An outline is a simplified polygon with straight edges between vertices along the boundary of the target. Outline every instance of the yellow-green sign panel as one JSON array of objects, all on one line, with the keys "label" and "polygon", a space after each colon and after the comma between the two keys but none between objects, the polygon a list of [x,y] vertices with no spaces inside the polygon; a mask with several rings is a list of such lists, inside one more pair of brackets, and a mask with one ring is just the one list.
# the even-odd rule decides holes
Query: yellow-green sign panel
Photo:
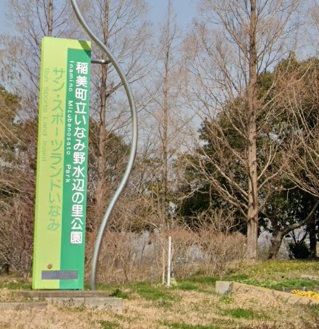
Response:
[{"label": "yellow-green sign panel", "polygon": [[41,59],[39,113],[37,163],[36,196],[33,271],[33,289],[83,289],[84,278],[85,234],[87,186],[88,141],[89,125],[89,106],[91,59],[91,47],[90,43],[83,41],[46,37],[42,40]]}]

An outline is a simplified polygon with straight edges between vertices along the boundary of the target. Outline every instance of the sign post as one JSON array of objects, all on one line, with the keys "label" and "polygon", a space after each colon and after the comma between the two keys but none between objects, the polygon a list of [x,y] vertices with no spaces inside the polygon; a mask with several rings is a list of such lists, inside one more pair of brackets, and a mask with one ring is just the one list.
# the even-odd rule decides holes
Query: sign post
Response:
[{"label": "sign post", "polygon": [[91,46],[89,42],[45,37],[42,42],[39,113],[35,218],[33,270],[33,289],[83,289],[84,279],[85,235],[87,188],[88,143],[89,123],[89,105],[91,62]]}]

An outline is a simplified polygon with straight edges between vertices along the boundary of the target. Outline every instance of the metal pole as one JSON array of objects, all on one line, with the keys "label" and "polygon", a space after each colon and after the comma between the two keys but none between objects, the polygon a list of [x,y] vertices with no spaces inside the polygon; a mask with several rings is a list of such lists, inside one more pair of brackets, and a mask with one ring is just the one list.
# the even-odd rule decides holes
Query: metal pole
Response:
[{"label": "metal pole", "polygon": [[165,262],[166,264],[165,250],[165,246],[166,242],[164,239],[162,247],[162,284],[165,285],[165,273],[166,269]]},{"label": "metal pole", "polygon": [[169,236],[168,241],[168,252],[167,269],[167,287],[170,287],[171,285],[171,264],[172,258],[171,260],[172,250],[172,241],[171,236]]},{"label": "metal pole", "polygon": [[95,244],[91,268],[91,274],[90,285],[92,290],[95,290],[96,286],[96,279],[97,265],[100,249],[107,223],[114,207],[126,184],[133,167],[134,161],[136,156],[137,148],[138,132],[137,113],[132,93],[129,84],[125,75],[115,58],[103,42],[99,40],[87,24],[82,15],[76,0],[71,0],[72,7],[81,25],[90,37],[100,48],[107,56],[107,62],[113,65],[121,80],[125,90],[129,103],[132,121],[132,141],[127,167],[119,185],[107,208],[98,232]]}]

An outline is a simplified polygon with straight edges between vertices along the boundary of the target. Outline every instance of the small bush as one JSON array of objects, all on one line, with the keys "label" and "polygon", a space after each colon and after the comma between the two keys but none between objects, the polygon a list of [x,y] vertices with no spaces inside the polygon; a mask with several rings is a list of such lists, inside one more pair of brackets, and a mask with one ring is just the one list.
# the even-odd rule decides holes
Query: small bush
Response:
[{"label": "small bush", "polygon": [[[145,281],[150,282],[160,282],[162,278],[163,269],[166,268],[167,260],[167,244],[168,236],[172,236],[172,243],[173,247],[172,256],[172,275],[179,280],[200,275],[203,277],[208,275],[219,276],[225,273],[235,262],[241,262],[244,257],[245,247],[245,237],[238,233],[221,233],[213,227],[208,227],[196,232],[181,227],[177,227],[169,231],[163,232],[150,232],[146,231],[141,233],[125,232],[107,232],[106,238],[101,251],[101,256],[99,260],[99,274],[98,281],[103,282],[116,283],[141,282]],[[88,257],[88,268],[90,258]]]},{"label": "small bush", "polygon": [[303,240],[302,242],[296,243],[290,243],[289,246],[290,251],[294,259],[308,259],[310,256],[310,252],[307,246]]}]

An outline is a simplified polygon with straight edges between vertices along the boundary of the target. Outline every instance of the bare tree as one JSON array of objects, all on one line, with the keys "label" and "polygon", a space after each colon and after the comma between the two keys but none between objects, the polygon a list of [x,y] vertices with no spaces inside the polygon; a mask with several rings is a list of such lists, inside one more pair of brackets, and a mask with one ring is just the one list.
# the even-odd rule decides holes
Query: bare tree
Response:
[{"label": "bare tree", "polygon": [[23,116],[34,118],[37,114],[37,103],[38,89],[41,39],[45,36],[66,37],[71,36],[74,32],[74,21],[68,17],[71,9],[68,1],[64,2],[53,0],[33,0],[29,1],[23,0],[14,0],[9,2],[9,17],[14,23],[16,33],[12,36],[2,36],[1,38],[6,50],[6,55],[1,64],[3,68],[2,73],[4,80],[10,89],[21,97],[23,105]]},{"label": "bare tree", "polygon": [[[122,144],[122,149],[117,149],[121,144],[114,141],[122,137],[124,145],[128,134],[128,105],[124,99],[121,81],[111,65],[105,64],[93,68],[92,85],[91,135],[90,140],[91,149],[90,174],[90,227],[94,232],[103,214],[107,200],[114,188],[123,169],[127,149]],[[86,14],[88,21],[92,22],[92,27],[101,41],[109,47],[121,63],[129,80],[132,84],[138,82],[146,73],[144,51],[149,33],[146,21],[146,5],[144,0],[132,0],[128,1],[120,0],[109,1],[105,0],[97,0],[91,2]],[[101,58],[105,55],[93,47],[94,55]],[[115,163],[112,159],[117,159]]]},{"label": "bare tree", "polygon": [[6,127],[4,132],[10,138],[3,138],[2,132],[0,135],[3,142],[1,146],[1,163],[4,159],[3,149],[11,149],[10,160],[4,170],[5,174],[0,183],[0,190],[10,189],[8,197],[0,200],[6,204],[1,207],[2,236],[1,240],[2,256],[5,249],[7,260],[14,270],[28,275],[31,265],[33,217],[35,158],[36,130],[37,102],[40,54],[40,45],[42,37],[46,35],[58,36],[67,31],[70,25],[66,11],[67,5],[58,1],[49,0],[43,1],[35,0],[29,1],[15,0],[10,2],[10,19],[14,21],[17,33],[13,36],[1,36],[2,46],[6,55],[1,58],[1,71],[3,82],[17,98],[17,104],[10,117],[1,119],[1,124]]},{"label": "bare tree", "polygon": [[169,227],[172,225],[172,212],[170,208],[170,202],[174,202],[174,194],[176,187],[176,170],[174,170],[174,162],[184,143],[185,137],[188,133],[187,128],[190,121],[190,116],[187,112],[184,101],[184,93],[188,78],[181,53],[181,40],[182,34],[176,22],[173,1],[169,0],[167,3],[167,12],[165,21],[161,27],[161,33],[158,38],[155,49],[153,51],[155,62],[152,76],[152,80],[148,86],[146,86],[150,101],[147,111],[148,115],[148,128],[145,129],[150,137],[152,148],[150,156],[153,160],[152,164],[154,167],[154,196],[157,206],[157,211],[159,215],[159,222],[162,226]]},{"label": "bare tree", "polygon": [[[247,258],[256,260],[257,254],[258,216],[260,209],[266,201],[266,196],[261,194],[262,189],[271,183],[281,171],[273,172],[270,168],[274,161],[278,146],[273,140],[271,128],[267,127],[276,102],[271,93],[272,86],[267,87],[267,92],[261,93],[258,88],[258,80],[262,73],[273,67],[289,48],[292,35],[289,35],[294,27],[293,15],[298,6],[298,1],[276,0],[224,1],[205,0],[201,2],[203,20],[196,24],[196,36],[191,36],[187,43],[190,50],[190,69],[193,73],[194,83],[191,90],[196,108],[201,108],[200,116],[203,121],[206,117],[212,124],[207,126],[209,139],[215,146],[215,154],[202,154],[203,161],[200,170],[205,171],[207,159],[214,168],[215,176],[207,177],[213,188],[224,200],[244,214],[247,222]],[[229,135],[229,129],[234,131],[240,146],[230,142]],[[223,120],[228,122],[228,129],[223,129],[217,121],[218,116]],[[266,140],[263,149],[258,148],[260,139]],[[236,174],[235,166],[242,168]]]},{"label": "bare tree", "polygon": [[290,73],[290,77],[294,82],[289,89],[282,88],[285,92],[285,96],[282,105],[285,109],[289,124],[289,136],[285,141],[285,151],[286,156],[285,167],[285,171],[290,181],[300,189],[309,194],[309,198],[316,200],[309,214],[305,220],[292,224],[287,226],[285,231],[287,232],[307,224],[310,238],[310,244],[312,256],[316,257],[316,225],[318,213],[317,209],[319,205],[319,181],[318,177],[319,169],[319,145],[318,141],[319,135],[318,105],[319,97],[318,91],[319,83],[319,65],[317,59],[310,59],[300,63],[295,63],[294,68]]},{"label": "bare tree", "polygon": [[162,121],[160,129],[160,135],[162,147],[162,186],[163,190],[162,195],[162,215],[166,223],[168,223],[167,217],[168,201],[168,142],[169,144],[168,135],[168,129],[169,119],[168,115],[169,111],[169,99],[170,97],[169,92],[169,88],[171,76],[170,68],[171,64],[172,50],[176,27],[172,26],[172,2],[173,1],[169,0],[167,6],[168,10],[167,15],[167,20],[163,35],[163,41],[164,45],[163,47],[164,63],[163,86]]},{"label": "bare tree", "polygon": [[[83,33],[75,19],[71,15],[73,11],[68,1],[50,0],[33,0],[29,1],[21,0],[10,1],[10,16],[14,19],[17,29],[17,35],[13,37],[2,37],[3,45],[7,53],[2,62],[2,72],[7,85],[20,96],[22,105],[19,114],[22,122],[30,123],[29,127],[33,131],[29,135],[26,154],[31,159],[30,168],[23,167],[25,179],[30,187],[30,195],[32,201],[34,190],[34,181],[30,181],[30,173],[34,171],[36,130],[35,119],[37,112],[38,76],[40,57],[40,44],[43,36],[88,38]],[[107,199],[116,183],[115,177],[120,175],[123,168],[127,150],[126,143],[128,120],[127,104],[124,99],[120,81],[113,68],[106,64],[102,66],[94,67],[92,80],[93,86],[92,90],[90,150],[91,160],[89,192],[91,211],[94,205],[94,213],[89,213],[89,224],[93,223],[92,227],[94,231],[104,209]],[[148,34],[147,25],[143,16],[146,12],[146,7],[143,0],[121,0],[107,1],[98,0],[96,1],[79,3],[90,20],[90,24],[99,36],[112,50],[120,60],[131,82],[137,81],[144,76],[144,64],[142,60],[146,38]],[[103,56],[94,47],[95,57]],[[106,114],[111,107],[114,111],[109,111],[107,121]],[[122,137],[117,136],[122,132]]]}]

